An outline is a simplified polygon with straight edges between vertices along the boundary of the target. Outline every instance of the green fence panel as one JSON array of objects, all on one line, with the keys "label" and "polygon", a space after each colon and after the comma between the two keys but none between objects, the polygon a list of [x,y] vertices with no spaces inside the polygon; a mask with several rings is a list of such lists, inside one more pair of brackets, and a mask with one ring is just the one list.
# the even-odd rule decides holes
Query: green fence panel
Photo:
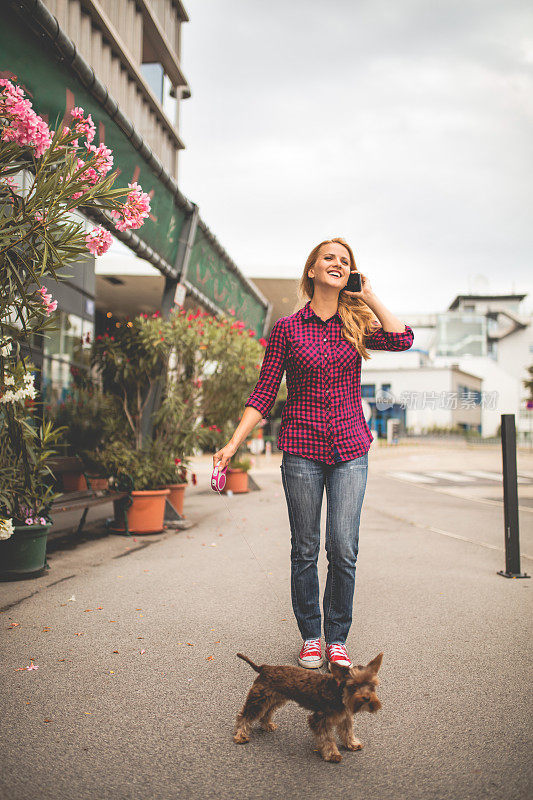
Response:
[{"label": "green fence panel", "polygon": [[255,330],[257,336],[262,337],[266,308],[250,290],[228,266],[222,255],[216,252],[205,234],[198,226],[187,272],[187,280],[219,307],[229,313],[230,309],[234,309],[236,318],[245,321],[249,328]]}]

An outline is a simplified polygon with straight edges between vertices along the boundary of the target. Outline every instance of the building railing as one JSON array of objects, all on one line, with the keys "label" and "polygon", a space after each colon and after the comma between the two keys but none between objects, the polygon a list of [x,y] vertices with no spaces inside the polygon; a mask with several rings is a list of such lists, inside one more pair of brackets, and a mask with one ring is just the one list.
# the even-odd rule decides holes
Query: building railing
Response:
[{"label": "building railing", "polygon": [[171,175],[177,177],[178,165],[177,154],[184,146],[175,128],[175,122],[166,116],[158,99],[141,73],[143,33],[143,16],[134,0],[123,0],[120,4],[94,0],[46,0],[45,6],[56,18],[59,24],[76,45],[79,52],[94,69],[98,77],[117,101],[123,112],[128,116]]}]

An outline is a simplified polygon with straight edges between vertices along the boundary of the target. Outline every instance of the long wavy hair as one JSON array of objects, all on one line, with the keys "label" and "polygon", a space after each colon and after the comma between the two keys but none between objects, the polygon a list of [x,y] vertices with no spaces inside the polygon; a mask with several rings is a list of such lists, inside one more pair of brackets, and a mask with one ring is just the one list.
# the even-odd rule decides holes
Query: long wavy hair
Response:
[{"label": "long wavy hair", "polygon": [[[364,343],[364,337],[380,324],[371,310],[361,298],[349,298],[341,290],[338,301],[338,311],[342,321],[341,335],[356,348],[363,358],[368,361],[371,357]],[[339,243],[346,249],[350,257],[350,271],[358,271],[353,252],[351,248],[343,238],[338,237],[325,240],[315,246],[311,251],[306,261],[301,279],[298,284],[297,293],[298,298],[293,313],[302,308],[314,295],[314,281],[308,274],[310,268],[314,267],[323,246],[332,243]]]}]

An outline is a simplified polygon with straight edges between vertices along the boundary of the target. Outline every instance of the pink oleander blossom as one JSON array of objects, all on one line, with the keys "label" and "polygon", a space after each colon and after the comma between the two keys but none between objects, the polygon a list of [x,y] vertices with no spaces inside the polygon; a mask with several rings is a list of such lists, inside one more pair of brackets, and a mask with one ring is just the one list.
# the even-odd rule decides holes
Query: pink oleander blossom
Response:
[{"label": "pink oleander blossom", "polygon": [[[86,147],[90,154],[93,154],[95,159],[95,169],[97,173],[95,182],[101,177],[105,176],[113,167],[113,160],[112,151],[102,143],[97,147],[87,142]],[[91,168],[91,173],[94,172]]]},{"label": "pink oleander blossom", "polygon": [[110,232],[106,230],[101,226],[93,229],[85,238],[87,247],[93,255],[100,256],[104,254],[109,248],[113,242],[113,238]]},{"label": "pink oleander blossom", "polygon": [[49,315],[57,309],[58,304],[56,300],[52,300],[52,294],[48,293],[46,287],[42,286],[38,291],[40,295],[41,293],[42,302],[45,307],[47,315]]},{"label": "pink oleander blossom", "polygon": [[115,226],[117,230],[122,231],[129,229],[136,229],[142,226],[151,209],[149,197],[136,182],[128,184],[129,192],[127,198],[120,211],[111,211],[111,215],[115,221]]},{"label": "pink oleander blossom", "polygon": [[35,155],[38,159],[50,146],[52,139],[50,131],[45,121],[35,113],[29,100],[24,97],[24,92],[21,87],[13,85],[8,79],[0,79],[0,117],[7,118],[8,124],[4,126],[1,137],[4,142],[14,142],[22,146],[31,146],[35,148]]},{"label": "pink oleander blossom", "polygon": [[71,116],[77,121],[74,125],[75,132],[86,137],[87,143],[89,144],[93,141],[95,134],[95,126],[89,113],[86,119],[85,117],[83,108],[79,107],[75,107],[71,112]]}]

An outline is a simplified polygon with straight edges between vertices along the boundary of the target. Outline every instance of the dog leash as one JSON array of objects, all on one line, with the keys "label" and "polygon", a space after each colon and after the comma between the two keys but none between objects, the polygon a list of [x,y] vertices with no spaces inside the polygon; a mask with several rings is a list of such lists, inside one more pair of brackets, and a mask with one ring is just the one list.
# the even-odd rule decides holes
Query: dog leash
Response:
[{"label": "dog leash", "polygon": [[241,526],[237,521],[232,512],[223,494],[222,493],[226,484],[226,476],[228,465],[221,470],[218,465],[214,467],[211,479],[211,488],[222,498],[227,509],[235,524],[237,531],[241,535],[257,563],[258,566],[265,576],[271,588],[273,594],[278,602],[280,609],[283,613],[283,606],[279,597],[271,581],[267,572],[262,565],[250,544]]}]

